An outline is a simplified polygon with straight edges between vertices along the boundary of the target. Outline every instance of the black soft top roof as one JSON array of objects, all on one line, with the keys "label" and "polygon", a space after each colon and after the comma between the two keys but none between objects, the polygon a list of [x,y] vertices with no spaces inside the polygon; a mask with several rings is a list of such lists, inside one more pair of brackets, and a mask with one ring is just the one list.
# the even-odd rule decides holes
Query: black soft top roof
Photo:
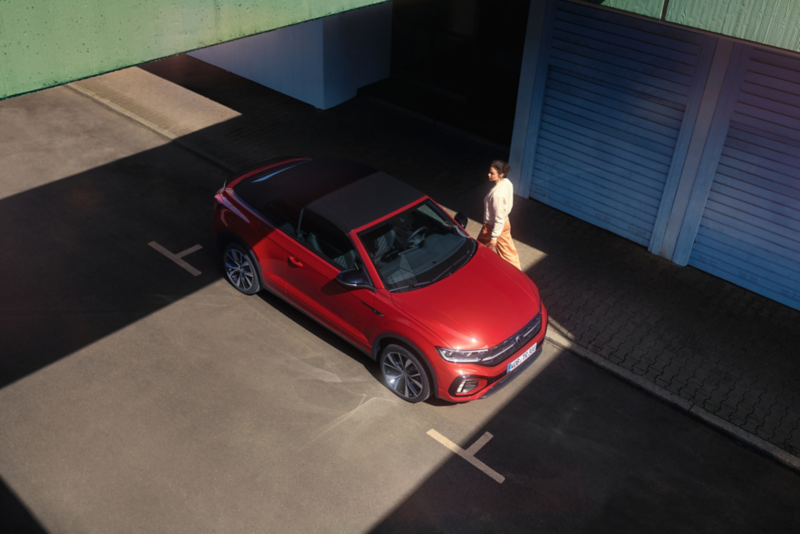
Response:
[{"label": "black soft top roof", "polygon": [[300,208],[307,208],[326,218],[346,233],[369,223],[426,196],[420,191],[382,172],[356,162],[335,158],[321,158],[312,160],[294,161],[273,167],[249,177],[234,186],[234,191],[242,200],[259,211],[269,200],[278,198],[289,202]]}]

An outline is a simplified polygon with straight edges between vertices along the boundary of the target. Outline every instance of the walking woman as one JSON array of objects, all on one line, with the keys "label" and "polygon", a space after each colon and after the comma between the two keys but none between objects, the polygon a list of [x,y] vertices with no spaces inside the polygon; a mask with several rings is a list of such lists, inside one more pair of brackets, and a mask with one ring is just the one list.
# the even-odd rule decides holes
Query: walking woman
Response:
[{"label": "walking woman", "polygon": [[512,239],[510,224],[508,217],[513,206],[513,185],[510,180],[506,178],[511,169],[507,162],[496,160],[491,163],[488,179],[495,184],[484,200],[484,223],[477,241],[494,250],[504,259],[521,270],[518,254]]}]

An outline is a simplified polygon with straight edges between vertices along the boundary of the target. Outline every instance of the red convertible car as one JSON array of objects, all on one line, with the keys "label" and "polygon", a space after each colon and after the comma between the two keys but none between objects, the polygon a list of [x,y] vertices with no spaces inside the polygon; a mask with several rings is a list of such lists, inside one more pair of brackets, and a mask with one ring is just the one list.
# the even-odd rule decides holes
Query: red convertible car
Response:
[{"label": "red convertible car", "polygon": [[447,401],[460,402],[488,397],[522,373],[540,354],[547,324],[547,312],[540,300],[538,289],[528,277],[465,233],[466,217],[459,214],[452,219],[434,200],[402,182],[362,164],[334,158],[309,159],[297,158],[268,163],[227,182],[216,194],[212,229],[227,280],[238,290],[249,295],[264,289],[276,294],[377,360],[387,387],[408,402],[422,402],[432,394]]}]

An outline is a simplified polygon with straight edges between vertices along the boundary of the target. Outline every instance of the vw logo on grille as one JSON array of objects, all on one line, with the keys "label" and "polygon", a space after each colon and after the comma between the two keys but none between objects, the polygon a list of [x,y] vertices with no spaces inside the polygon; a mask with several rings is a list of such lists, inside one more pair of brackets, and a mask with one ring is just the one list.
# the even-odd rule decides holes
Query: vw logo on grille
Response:
[{"label": "vw logo on grille", "polygon": [[523,341],[524,339],[522,335],[518,335],[517,337],[516,335],[514,342],[516,350],[517,349],[518,349],[523,345]]}]

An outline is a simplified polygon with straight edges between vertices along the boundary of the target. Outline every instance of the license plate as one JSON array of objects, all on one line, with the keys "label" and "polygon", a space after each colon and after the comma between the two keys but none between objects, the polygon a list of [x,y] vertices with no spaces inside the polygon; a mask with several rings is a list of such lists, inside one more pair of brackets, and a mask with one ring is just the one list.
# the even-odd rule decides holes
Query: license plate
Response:
[{"label": "license plate", "polygon": [[507,373],[511,372],[521,364],[533,354],[536,352],[537,347],[537,343],[534,343],[532,346],[516,359],[512,362],[508,364]]}]

